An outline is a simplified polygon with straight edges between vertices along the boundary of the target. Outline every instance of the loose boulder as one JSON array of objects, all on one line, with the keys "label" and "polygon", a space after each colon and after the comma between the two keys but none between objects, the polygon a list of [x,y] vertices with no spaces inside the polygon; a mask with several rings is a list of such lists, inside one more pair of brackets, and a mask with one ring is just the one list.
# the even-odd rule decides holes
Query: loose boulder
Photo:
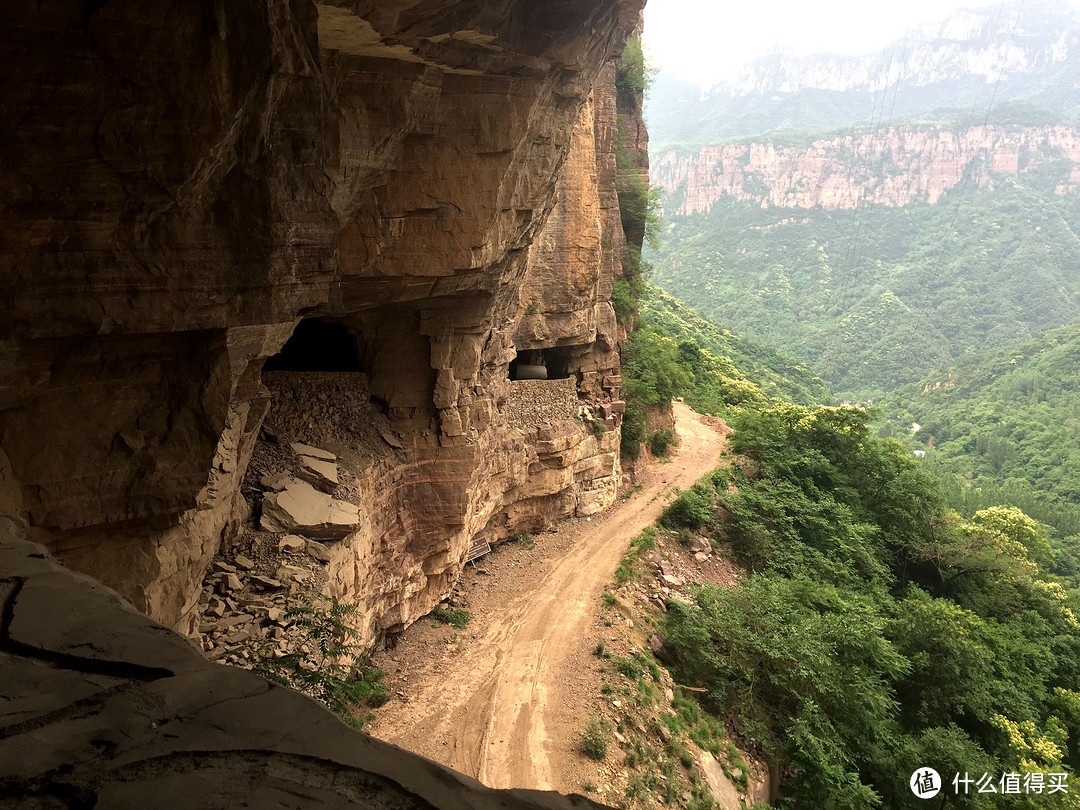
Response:
[{"label": "loose boulder", "polygon": [[305,481],[292,479],[280,493],[267,493],[264,497],[260,526],[266,531],[296,534],[315,539],[340,540],[356,530],[360,522],[359,509],[356,505],[336,499],[317,490]]}]

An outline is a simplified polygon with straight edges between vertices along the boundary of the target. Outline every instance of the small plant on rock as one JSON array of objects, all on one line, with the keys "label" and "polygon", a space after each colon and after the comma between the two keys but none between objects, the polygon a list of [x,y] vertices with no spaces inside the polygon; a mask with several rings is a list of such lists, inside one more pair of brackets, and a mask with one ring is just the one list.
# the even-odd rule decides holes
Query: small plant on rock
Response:
[{"label": "small plant on rock", "polygon": [[471,619],[471,615],[469,611],[461,609],[446,609],[441,607],[437,607],[430,612],[429,616],[436,621],[444,624],[448,624],[457,629],[464,629],[468,624]]},{"label": "small plant on rock", "polygon": [[512,535],[509,540],[516,543],[525,549],[530,551],[534,549],[536,544],[533,535],[527,532],[523,532]]},{"label": "small plant on rock", "polygon": [[596,761],[601,761],[606,758],[608,747],[608,736],[610,732],[609,724],[601,718],[593,716],[588,722],[582,737],[581,750],[588,757]]},{"label": "small plant on rock", "polygon": [[359,728],[373,716],[366,712],[361,717],[356,710],[380,707],[390,698],[382,681],[385,671],[371,666],[363,648],[356,644],[359,634],[351,622],[358,609],[356,605],[343,604],[331,597],[319,596],[315,601],[304,606],[290,609],[285,615],[291,626],[301,630],[304,638],[298,649],[281,657],[274,657],[272,648],[265,646],[258,650],[252,669],[268,680],[307,695],[321,702],[351,725]]}]

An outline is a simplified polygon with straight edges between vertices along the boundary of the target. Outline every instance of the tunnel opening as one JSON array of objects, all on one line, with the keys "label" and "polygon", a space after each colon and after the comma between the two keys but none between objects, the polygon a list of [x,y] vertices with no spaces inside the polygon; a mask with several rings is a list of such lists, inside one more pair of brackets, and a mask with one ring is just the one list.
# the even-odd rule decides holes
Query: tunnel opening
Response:
[{"label": "tunnel opening", "polygon": [[356,337],[342,324],[312,318],[301,321],[279,353],[267,359],[263,367],[263,371],[324,372],[364,372]]},{"label": "tunnel opening", "polygon": [[509,365],[508,374],[510,380],[552,380],[565,379],[570,376],[570,363],[572,346],[522,350],[518,352],[514,360]]}]

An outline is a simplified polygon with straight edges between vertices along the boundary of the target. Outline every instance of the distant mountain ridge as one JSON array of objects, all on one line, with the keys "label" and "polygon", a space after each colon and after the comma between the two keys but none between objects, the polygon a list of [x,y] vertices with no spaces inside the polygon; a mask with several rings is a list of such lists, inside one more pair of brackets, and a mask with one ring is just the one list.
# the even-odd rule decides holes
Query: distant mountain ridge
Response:
[{"label": "distant mountain ridge", "polygon": [[[937,119],[960,117],[966,127],[977,123],[1080,124],[1080,11],[1063,3],[1026,1],[957,12],[934,27],[913,31],[880,51],[858,55],[817,54],[801,56],[776,52],[750,63],[731,81],[718,84],[707,91],[663,73],[658,77],[644,111],[652,140],[659,153],[679,144],[689,148],[777,130],[821,130],[856,125],[885,126],[938,111]],[[1022,102],[1023,109],[1018,117],[1015,104]]]},{"label": "distant mountain ridge", "polygon": [[711,94],[739,95],[789,93],[805,89],[844,91],[858,89],[876,91],[894,87],[898,81],[917,87],[973,76],[982,77],[987,83],[1050,69],[1074,56],[1080,48],[1080,12],[1059,3],[1029,4],[1026,10],[1017,3],[958,11],[938,23],[923,26],[887,47],[884,52],[854,55],[814,54],[803,56],[775,52],[746,65],[732,82],[721,83],[712,88]]},{"label": "distant mountain ridge", "polygon": [[693,153],[672,149],[653,158],[650,179],[669,193],[664,210],[679,215],[706,213],[722,197],[783,208],[851,209],[867,203],[896,207],[919,203],[936,203],[943,193],[964,181],[978,188],[988,185],[994,172],[1016,175],[1042,171],[1051,173],[1049,183],[1056,195],[1080,192],[1080,127],[1061,126],[1029,127],[976,126],[958,132],[946,127],[910,125],[874,132],[823,137],[798,146],[772,140],[706,146]]},{"label": "distant mountain ridge", "polygon": [[[930,32],[914,33],[877,54],[847,58],[820,56],[791,61],[775,55],[752,64],[745,85],[704,95],[658,80],[649,104],[653,182],[665,188],[663,244],[644,257],[655,266],[654,281],[698,311],[759,342],[793,355],[845,396],[878,396],[970,353],[1008,348],[1051,329],[1080,321],[1080,14],[1072,7],[1029,0],[954,15]],[[866,66],[877,63],[888,88]]]}]

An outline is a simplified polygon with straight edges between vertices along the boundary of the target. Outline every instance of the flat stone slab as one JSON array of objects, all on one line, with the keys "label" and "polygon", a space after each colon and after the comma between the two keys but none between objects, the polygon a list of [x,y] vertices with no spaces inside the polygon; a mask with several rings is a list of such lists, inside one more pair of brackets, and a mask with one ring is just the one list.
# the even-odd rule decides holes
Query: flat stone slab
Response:
[{"label": "flat stone slab", "polygon": [[279,540],[278,547],[279,553],[304,553],[306,549],[307,541],[302,537],[298,535],[286,535]]},{"label": "flat stone slab", "polygon": [[339,483],[338,465],[334,462],[305,456],[301,456],[300,464],[296,471],[297,476],[318,488],[323,490],[334,489]]},{"label": "flat stone slab", "polygon": [[396,449],[404,449],[405,446],[399,438],[390,430],[383,428],[379,428],[379,434],[381,437],[387,444]]},{"label": "flat stone slab", "polygon": [[316,490],[309,482],[292,479],[280,493],[268,493],[264,496],[260,526],[267,531],[294,534],[315,539],[340,540],[353,532],[360,524],[359,507]]},{"label": "flat stone slab", "polygon": [[268,475],[262,476],[259,480],[260,485],[266,489],[271,489],[279,492],[287,483],[289,479],[289,475],[282,473],[275,475]]},{"label": "flat stone slab", "polygon": [[698,761],[709,789],[719,808],[723,810],[740,810],[744,807],[738,789],[726,775],[720,763],[708,752],[699,752]]},{"label": "flat stone slab", "polygon": [[290,444],[291,449],[299,455],[326,461],[336,462],[336,455],[328,451],[313,446],[298,442],[294,442]]},{"label": "flat stone slab", "polygon": [[329,563],[331,559],[331,553],[329,548],[321,543],[313,540],[308,540],[306,546],[306,551],[308,555],[321,562]]}]

